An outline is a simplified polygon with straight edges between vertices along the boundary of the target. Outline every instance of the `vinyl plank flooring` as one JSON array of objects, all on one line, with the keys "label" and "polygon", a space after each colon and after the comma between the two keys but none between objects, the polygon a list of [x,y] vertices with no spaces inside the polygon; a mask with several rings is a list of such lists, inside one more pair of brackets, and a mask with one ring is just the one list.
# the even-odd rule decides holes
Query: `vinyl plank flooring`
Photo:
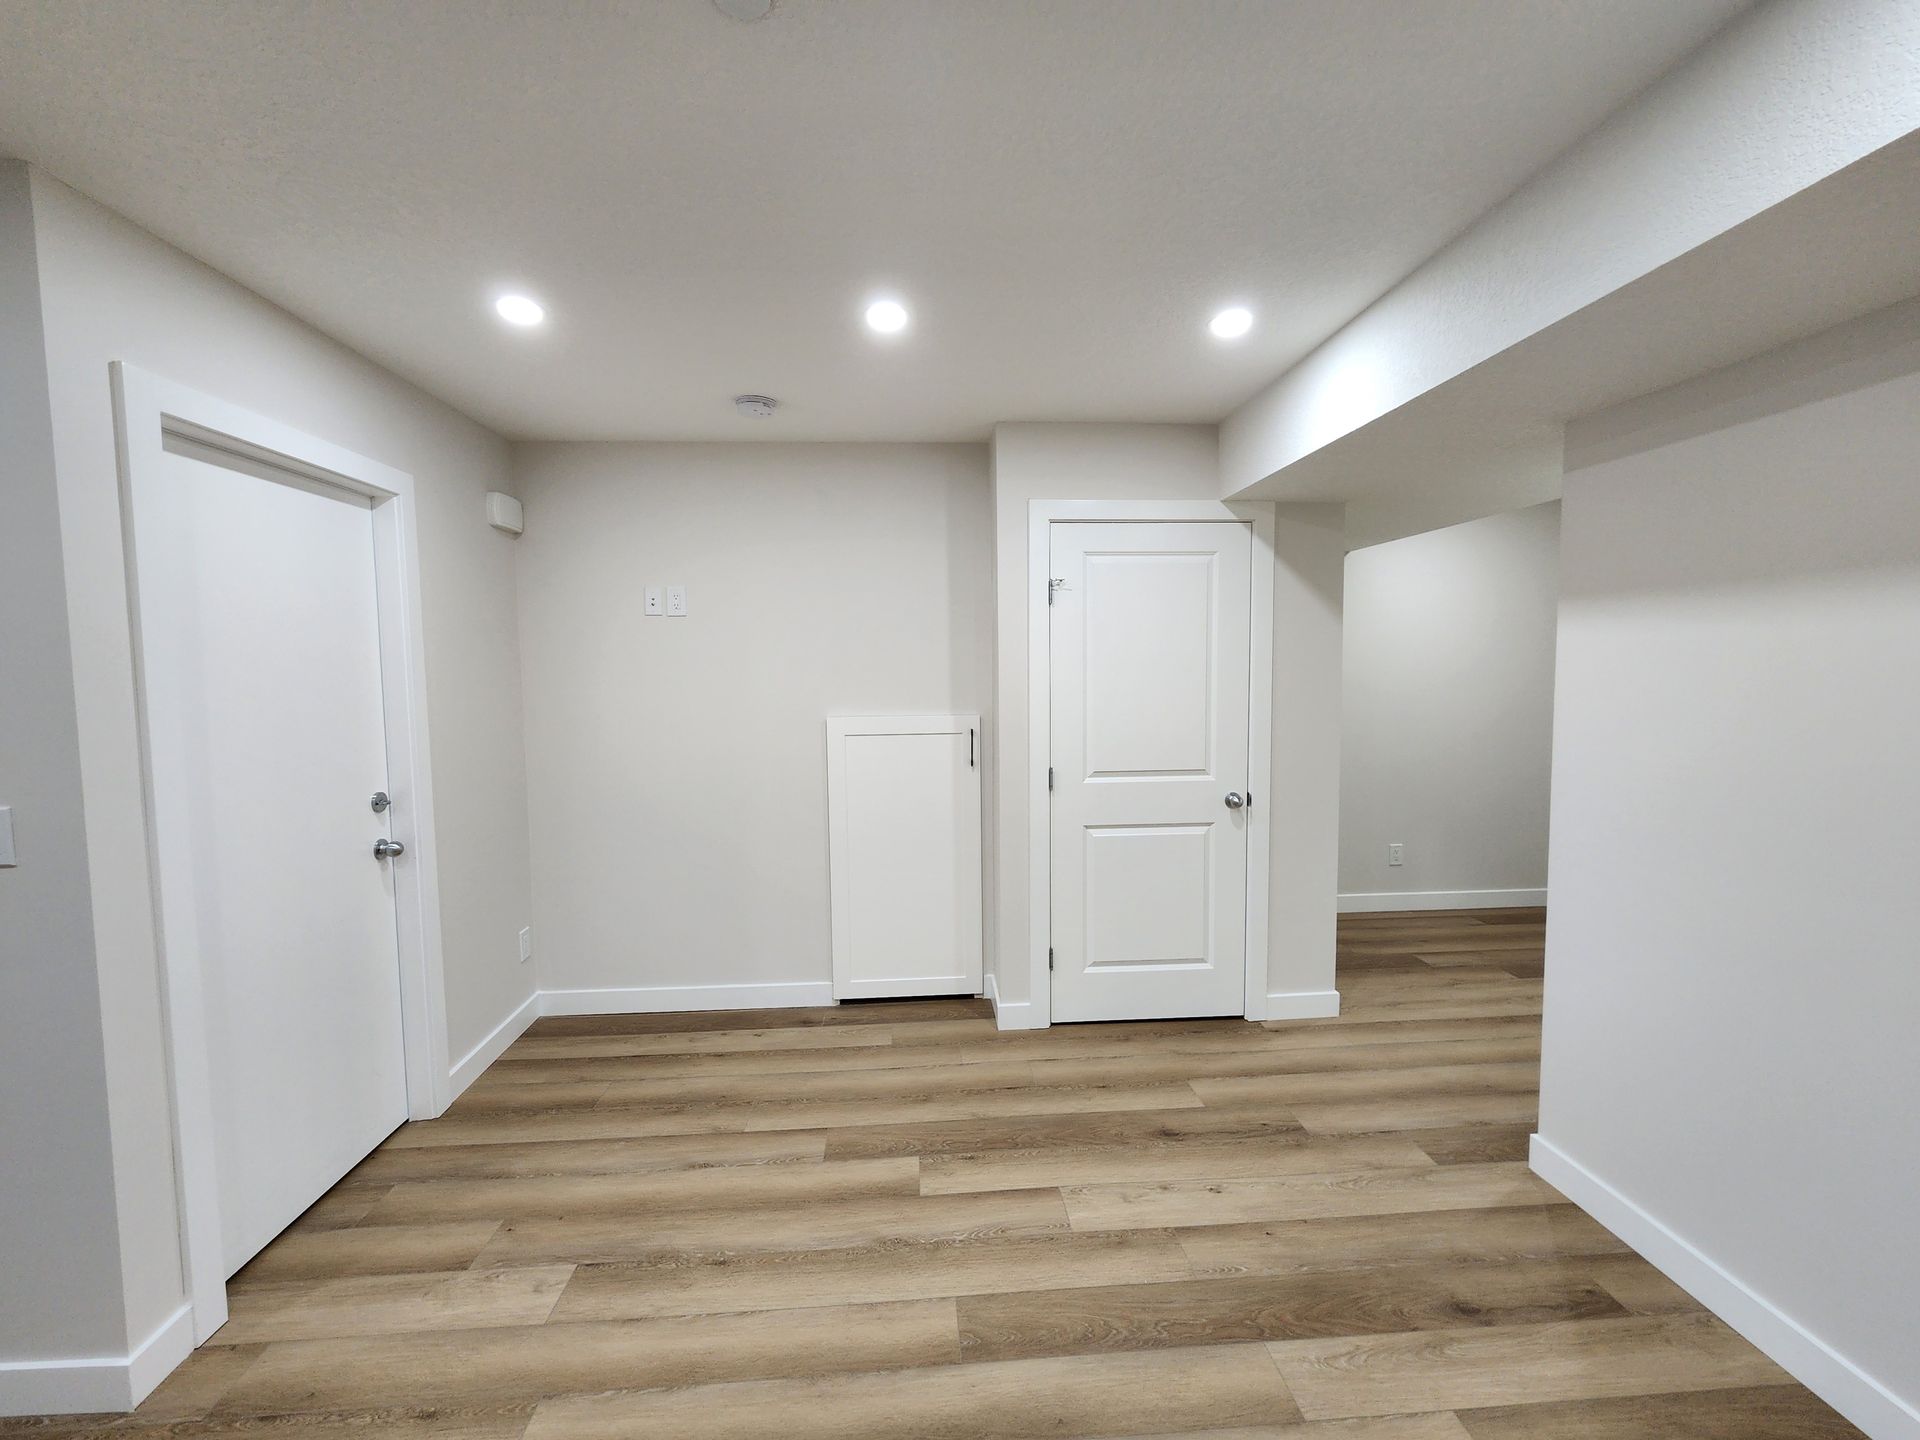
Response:
[{"label": "vinyl plank flooring", "polygon": [[1620,1254],[1625,1244],[1570,1204],[1492,1209],[1419,1212],[1187,1228],[1173,1231],[1197,1276],[1228,1274],[1285,1274],[1356,1270],[1369,1273],[1377,1267],[1414,1263],[1513,1262]]},{"label": "vinyl plank flooring", "polygon": [[1160,1110],[1087,1112],[845,1127],[828,1132],[826,1158],[831,1160],[902,1154],[924,1156],[1018,1151],[1048,1153],[1061,1149],[1117,1148],[1135,1154],[1155,1148],[1290,1136],[1304,1138],[1304,1130],[1287,1113],[1268,1107],[1203,1108],[1195,1106]]},{"label": "vinyl plank flooring", "polygon": [[637,1260],[663,1251],[734,1252],[804,1249],[828,1250],[897,1241],[961,1240],[969,1238],[1036,1236],[1064,1233],[1069,1227],[1059,1192],[1049,1189],[975,1195],[920,1196],[827,1202],[783,1210],[683,1211],[652,1216],[641,1225],[617,1214],[507,1221],[475,1261],[476,1268],[556,1263],[588,1263]]},{"label": "vinyl plank flooring", "polygon": [[1300,1132],[1256,1139],[1121,1149],[1116,1147],[1078,1149],[1060,1147],[1044,1152],[994,1151],[933,1157],[921,1162],[921,1191],[927,1194],[972,1192],[1162,1180],[1258,1178],[1372,1168],[1419,1168],[1432,1163],[1424,1152],[1410,1142],[1396,1138],[1315,1141]]},{"label": "vinyl plank flooring", "polygon": [[404,1126],[232,1280],[230,1322],[130,1416],[0,1419],[0,1440],[563,1440],[575,1436],[821,1440],[1156,1436],[1189,1440],[1842,1440],[1852,1429],[1526,1167],[1539,1063],[1543,913],[1493,910],[1343,916],[1337,955],[1344,1014],[1331,1020],[1126,1022],[1000,1033],[978,999],[854,1003],[811,1010],[560,1017],[539,1021],[438,1120]]},{"label": "vinyl plank flooring", "polygon": [[1061,1192],[1075,1230],[1202,1226],[1258,1221],[1441,1210],[1478,1209],[1551,1203],[1562,1197],[1520,1164],[1360,1171],[1259,1180],[1102,1185],[1065,1189]]},{"label": "vinyl plank flooring", "polygon": [[1666,1440],[1863,1440],[1860,1431],[1799,1385],[1768,1386],[1523,1405],[1467,1412],[1459,1417],[1473,1440]]},{"label": "vinyl plank flooring", "polygon": [[399,1148],[445,1144],[505,1143],[546,1139],[609,1139],[711,1133],[754,1133],[774,1130],[834,1128],[915,1121],[1198,1107],[1203,1103],[1188,1085],[1128,1087],[1038,1087],[860,1101],[772,1101],[731,1105],[619,1107],[446,1117],[406,1127],[386,1143]]},{"label": "vinyl plank flooring", "polygon": [[1242,1345],[1116,1355],[1082,1356],[944,1367],[940,1369],[557,1399],[540,1404],[527,1431],[528,1440],[628,1440],[637,1435],[673,1436],[675,1440],[981,1440],[1030,1440],[1281,1423],[1299,1418],[1285,1385],[1260,1346]]},{"label": "vinyl plank flooring", "polygon": [[1537,1089],[1501,1093],[1444,1095],[1361,1100],[1298,1105],[1292,1110],[1304,1127],[1313,1134],[1331,1136],[1415,1131],[1425,1128],[1452,1129],[1477,1124],[1511,1127],[1517,1125],[1532,1126],[1537,1122],[1538,1104]]},{"label": "vinyl plank flooring", "polygon": [[1219,1276],[1182,1282],[968,1296],[957,1304],[962,1355],[969,1360],[997,1360],[1239,1342],[1354,1336],[1624,1316],[1626,1310],[1578,1262],[1532,1261],[1414,1266],[1287,1275]]},{"label": "vinyl plank flooring", "polygon": [[1272,1343],[1268,1348],[1305,1416],[1317,1418],[1500,1406],[1524,1399],[1528,1404],[1772,1384],[1785,1378],[1782,1371],[1712,1315],[1694,1314],[1568,1321],[1549,1324]]},{"label": "vinyl plank flooring", "polygon": [[461,1269],[470,1265],[499,1229],[497,1219],[442,1224],[356,1227],[316,1232],[283,1234],[238,1272],[232,1283],[241,1285],[278,1280],[328,1278]]},{"label": "vinyl plank flooring", "polygon": [[1264,1103],[1297,1107],[1309,1102],[1334,1102],[1394,1097],[1460,1096],[1500,1091],[1538,1097],[1538,1063],[1530,1059],[1516,1062],[1467,1064],[1196,1079],[1189,1083],[1208,1105]]},{"label": "vinyl plank flooring", "polygon": [[1409,1137],[1438,1164],[1447,1165],[1466,1163],[1525,1162],[1529,1156],[1533,1125],[1523,1123],[1516,1125],[1483,1124],[1445,1127],[1424,1127]]},{"label": "vinyl plank flooring", "polygon": [[825,1158],[827,1139],[823,1132],[794,1131],[732,1136],[709,1135],[653,1137],[592,1141],[539,1140],[513,1143],[454,1145],[410,1148],[384,1147],[365,1159],[349,1178],[390,1182],[465,1179],[493,1179],[632,1174],[719,1167],[817,1162]]},{"label": "vinyl plank flooring", "polygon": [[669,1253],[635,1263],[578,1266],[552,1317],[556,1320],[608,1319],[834,1305],[1084,1286],[1185,1281],[1191,1277],[1190,1263],[1171,1232],[1149,1230],[903,1243],[896,1240],[857,1248],[706,1255]]},{"label": "vinyl plank flooring", "polygon": [[269,1413],[407,1405],[507,1403],[566,1393],[708,1384],[729,1380],[936,1365],[953,1361],[958,1350],[953,1301],[936,1300],[825,1309],[507,1328],[274,1343],[226,1393],[218,1408]]},{"label": "vinyl plank flooring", "polygon": [[234,1287],[229,1296],[230,1316],[210,1343],[227,1346],[286,1340],[333,1338],[427,1330],[536,1325],[547,1320],[573,1273],[571,1263],[535,1267],[400,1274]]},{"label": "vinyl plank flooring", "polygon": [[647,1225],[664,1213],[814,1204],[843,1200],[920,1194],[920,1162],[911,1156],[880,1159],[771,1166],[758,1165],[713,1167],[693,1171],[487,1179],[429,1180],[398,1183],[369,1216],[370,1223],[418,1223],[487,1218],[504,1219],[614,1215]]}]

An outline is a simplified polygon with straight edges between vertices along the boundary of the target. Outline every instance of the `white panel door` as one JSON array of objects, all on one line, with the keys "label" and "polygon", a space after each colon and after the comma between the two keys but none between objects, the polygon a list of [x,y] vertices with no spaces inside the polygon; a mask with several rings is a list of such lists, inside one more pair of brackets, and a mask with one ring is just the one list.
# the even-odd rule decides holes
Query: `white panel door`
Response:
[{"label": "white panel door", "polygon": [[1052,1017],[1060,1022],[1244,1014],[1251,534],[1245,523],[1214,523],[1054,523],[1051,529],[1051,871]]},{"label": "white panel door", "polygon": [[136,481],[135,567],[156,830],[169,935],[192,946],[206,1020],[225,1269],[230,1275],[406,1119],[407,1107],[392,866],[373,851],[387,829],[370,798],[387,785],[371,508],[367,499],[237,460],[233,469],[216,454],[170,438],[159,470]]},{"label": "white panel door", "polygon": [[830,841],[834,991],[836,998],[980,993],[982,987],[980,794],[977,716],[832,718],[828,722]]}]

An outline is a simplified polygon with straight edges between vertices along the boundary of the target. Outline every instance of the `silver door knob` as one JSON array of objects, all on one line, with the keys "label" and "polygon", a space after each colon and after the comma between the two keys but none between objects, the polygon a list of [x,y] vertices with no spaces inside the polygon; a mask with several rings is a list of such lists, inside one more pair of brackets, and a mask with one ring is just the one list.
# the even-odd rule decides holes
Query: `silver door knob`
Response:
[{"label": "silver door knob", "polygon": [[374,846],[374,854],[376,858],[385,859],[401,856],[405,851],[404,843],[388,839],[377,840]]},{"label": "silver door knob", "polygon": [[1246,803],[1244,798],[1238,791],[1229,791],[1225,797],[1225,803],[1229,809],[1239,809]]}]

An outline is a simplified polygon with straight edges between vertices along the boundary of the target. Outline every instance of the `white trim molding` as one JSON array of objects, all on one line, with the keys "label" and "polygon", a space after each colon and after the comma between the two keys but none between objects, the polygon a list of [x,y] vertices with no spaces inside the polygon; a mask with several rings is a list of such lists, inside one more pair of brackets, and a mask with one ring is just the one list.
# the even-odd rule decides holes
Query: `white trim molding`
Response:
[{"label": "white trim molding", "polygon": [[32,1360],[0,1362],[0,1416],[114,1413],[130,1411],[143,1401],[175,1367],[182,1363],[194,1347],[194,1321],[192,1304],[184,1303],[127,1356]]},{"label": "white trim molding", "polygon": [[996,974],[988,973],[985,977],[985,996],[993,1006],[996,1025],[1000,1031],[1038,1028],[1034,1016],[1034,1008],[1030,1002],[1012,1002],[1001,1000]]},{"label": "white trim molding", "polygon": [[1266,1020],[1273,1021],[1335,1018],[1340,1012],[1340,993],[1336,990],[1301,992],[1271,992],[1266,997]]},{"label": "white trim molding", "polygon": [[1343,893],[1338,896],[1338,911],[1343,914],[1422,910],[1538,907],[1547,905],[1547,889],[1454,890],[1411,892],[1367,892]]},{"label": "white trim molding", "polygon": [[1672,1229],[1541,1135],[1534,1134],[1530,1144],[1530,1167],[1857,1427],[1878,1440],[1920,1440],[1920,1412]]},{"label": "white trim molding", "polygon": [[1029,922],[1030,1018],[1021,1026],[1003,1024],[1001,1028],[1047,1028],[1051,1023],[1051,981],[1048,961],[1051,921],[1051,807],[1047,790],[1051,728],[1051,654],[1048,600],[1052,523],[1242,523],[1252,531],[1249,655],[1249,791],[1260,800],[1248,814],[1243,1013],[1249,1021],[1267,1018],[1271,785],[1275,504],[1268,501],[1151,501],[1030,500],[1028,506],[1028,728]]},{"label": "white trim molding", "polygon": [[520,1005],[452,1067],[448,1087],[450,1099],[455,1099],[507,1049],[542,1013],[542,993],[536,990]]},{"label": "white trim molding", "polygon": [[540,994],[540,1014],[557,1016],[771,1008],[825,1007],[836,1004],[831,980],[818,981],[589,989],[543,990]]}]

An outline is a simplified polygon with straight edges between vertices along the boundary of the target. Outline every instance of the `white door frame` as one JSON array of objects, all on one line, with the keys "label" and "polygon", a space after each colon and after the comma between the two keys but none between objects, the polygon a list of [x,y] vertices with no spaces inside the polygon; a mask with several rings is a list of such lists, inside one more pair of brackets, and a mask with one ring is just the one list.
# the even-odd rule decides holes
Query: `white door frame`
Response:
[{"label": "white door frame", "polygon": [[1037,1028],[1051,1025],[1051,985],[1048,958],[1051,917],[1051,807],[1047,782],[1051,743],[1051,662],[1048,594],[1052,523],[1140,522],[1244,523],[1252,528],[1249,718],[1249,790],[1254,799],[1247,826],[1244,1011],[1248,1020],[1266,1019],[1270,821],[1274,799],[1271,786],[1272,634],[1275,516],[1274,502],[1029,501],[1029,568],[1027,594],[1029,615],[1029,950],[1032,1023]]},{"label": "white door frame", "polygon": [[416,516],[411,476],[232,404],[114,361],[111,365],[151,879],[171,1087],[182,1253],[197,1345],[227,1319],[214,1123],[202,983],[191,906],[170,901],[189,893],[196,856],[182,840],[182,818],[156,802],[150,721],[145,702],[137,543],[142,513],[162,472],[164,437],[170,434],[326,486],[365,496],[372,504],[381,676],[393,831],[407,846],[406,860],[393,866],[409,1116],[429,1119],[450,1104],[442,954],[427,723]]}]

